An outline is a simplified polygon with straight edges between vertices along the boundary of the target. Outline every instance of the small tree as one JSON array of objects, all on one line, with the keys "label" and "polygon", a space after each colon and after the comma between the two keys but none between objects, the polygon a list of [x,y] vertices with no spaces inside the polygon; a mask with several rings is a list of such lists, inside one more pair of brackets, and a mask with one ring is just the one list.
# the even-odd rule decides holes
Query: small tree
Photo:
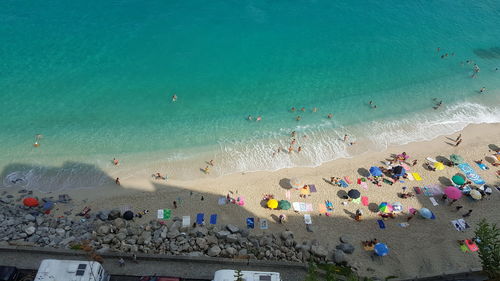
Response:
[{"label": "small tree", "polygon": [[236,278],[235,281],[244,281],[243,276],[243,274],[241,270],[236,270],[235,273],[234,277]]},{"label": "small tree", "polygon": [[481,260],[482,267],[486,274],[493,280],[500,280],[500,230],[496,224],[488,224],[484,218],[479,224],[475,231],[475,235],[481,241],[478,243],[479,252],[479,256]]}]

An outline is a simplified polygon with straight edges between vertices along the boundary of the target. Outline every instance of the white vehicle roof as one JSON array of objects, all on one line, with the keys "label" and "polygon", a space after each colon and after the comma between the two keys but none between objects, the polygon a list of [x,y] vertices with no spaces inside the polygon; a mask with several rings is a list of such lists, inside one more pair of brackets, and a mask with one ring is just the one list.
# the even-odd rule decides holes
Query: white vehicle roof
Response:
[{"label": "white vehicle roof", "polygon": [[58,260],[52,259],[44,259],[41,264],[34,281],[101,281],[101,278],[104,274],[104,269],[100,263],[93,261]]},{"label": "white vehicle roof", "polygon": [[[275,272],[268,272],[248,271],[241,271],[243,277],[242,277],[244,281],[281,281],[280,274]],[[236,270],[219,270],[215,272],[213,281],[232,281],[236,280]]]}]

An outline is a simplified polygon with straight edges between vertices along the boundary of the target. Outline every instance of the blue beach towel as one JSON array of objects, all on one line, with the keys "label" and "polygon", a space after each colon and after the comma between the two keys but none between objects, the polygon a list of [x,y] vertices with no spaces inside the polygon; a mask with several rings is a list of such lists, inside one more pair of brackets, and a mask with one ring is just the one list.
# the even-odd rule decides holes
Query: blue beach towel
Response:
[{"label": "blue beach towel", "polygon": [[475,172],[469,164],[465,163],[457,165],[460,170],[466,175],[466,177],[476,184],[480,185],[485,184],[485,181],[478,175]]},{"label": "blue beach towel", "polygon": [[347,188],[349,186],[343,179],[339,181],[341,187]]},{"label": "blue beach towel", "polygon": [[217,224],[217,214],[211,214],[210,219],[210,224]]},{"label": "blue beach towel", "polygon": [[479,168],[483,170],[488,170],[489,169],[485,164],[481,163],[476,163]]},{"label": "blue beach towel", "polygon": [[201,225],[202,224],[204,223],[204,213],[198,213],[196,219],[196,223]]},{"label": "blue beach towel", "polygon": [[254,218],[248,218],[246,219],[247,227],[247,228],[252,229],[254,229]]},{"label": "blue beach towel", "polygon": [[385,229],[385,224],[383,220],[377,220],[378,224],[381,229]]}]

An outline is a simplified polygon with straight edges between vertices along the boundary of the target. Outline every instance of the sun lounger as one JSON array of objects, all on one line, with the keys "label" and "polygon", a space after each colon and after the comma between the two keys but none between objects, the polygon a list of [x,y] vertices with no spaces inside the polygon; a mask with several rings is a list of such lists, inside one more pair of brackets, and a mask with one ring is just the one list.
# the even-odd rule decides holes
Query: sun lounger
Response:
[{"label": "sun lounger", "polygon": [[381,229],[385,229],[385,224],[383,220],[377,220],[378,224]]},{"label": "sun lounger", "polygon": [[190,216],[183,216],[182,219],[182,226],[185,227],[189,227],[191,225]]},{"label": "sun lounger", "polygon": [[211,214],[210,217],[210,224],[217,224],[217,214]]},{"label": "sun lounger", "polygon": [[363,196],[362,195],[361,200],[363,206],[368,206],[369,204],[369,198],[365,196]]},{"label": "sun lounger", "polygon": [[466,164],[468,163],[465,163],[457,165],[460,170],[465,173],[466,177],[476,184],[480,185],[485,184],[485,181],[478,175],[475,172],[470,165]]},{"label": "sun lounger", "polygon": [[429,198],[433,206],[438,206],[439,205],[437,201],[436,201],[434,197],[431,197]]},{"label": "sun lounger", "polygon": [[200,225],[204,224],[204,213],[198,213],[196,219],[196,223]]},{"label": "sun lounger", "polygon": [[421,181],[422,179],[419,174],[420,173],[413,172],[415,173],[411,173],[413,177],[416,181]]},{"label": "sun lounger", "polygon": [[317,190],[314,184],[309,184],[308,187],[309,185],[309,189],[311,193],[317,192]]},{"label": "sun lounger", "polygon": [[352,182],[348,176],[345,176],[344,179],[348,184],[352,184]]},{"label": "sun lounger", "polygon": [[264,230],[268,229],[269,225],[268,227],[268,223],[267,219],[260,219],[260,225],[259,223],[260,229]]},{"label": "sun lounger", "polygon": [[253,229],[254,227],[254,218],[247,218],[246,220],[247,228],[249,229]]},{"label": "sun lounger", "polygon": [[340,183],[340,187],[346,188],[350,185],[346,184],[348,183],[346,182],[342,179],[338,182]]},{"label": "sun lounger", "polygon": [[305,224],[312,224],[312,222],[311,215],[309,214],[304,214],[304,218]]},{"label": "sun lounger", "polygon": [[478,247],[475,242],[474,242],[471,240],[467,239],[466,241],[465,239],[465,243],[470,251],[474,252],[478,251]]}]

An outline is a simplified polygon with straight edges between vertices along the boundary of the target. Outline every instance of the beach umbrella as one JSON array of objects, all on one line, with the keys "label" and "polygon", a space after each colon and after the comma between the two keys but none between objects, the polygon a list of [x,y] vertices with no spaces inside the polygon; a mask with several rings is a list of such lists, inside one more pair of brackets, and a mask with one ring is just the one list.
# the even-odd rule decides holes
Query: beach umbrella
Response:
[{"label": "beach umbrella", "polygon": [[399,212],[403,211],[403,207],[402,203],[398,202],[394,202],[393,204],[392,202],[392,207],[394,212]]},{"label": "beach umbrella", "polygon": [[406,172],[406,170],[401,166],[397,166],[393,168],[393,171],[392,169],[394,175],[398,177],[403,177]]},{"label": "beach umbrella", "polygon": [[380,168],[373,166],[372,166],[369,171],[370,171],[371,175],[374,176],[381,176],[382,174],[382,170],[381,172]]},{"label": "beach umbrella", "polygon": [[385,256],[389,253],[389,249],[386,244],[382,243],[377,243],[374,247],[374,251],[376,255],[381,256]]},{"label": "beach umbrella", "polygon": [[305,185],[300,179],[296,178],[292,178],[291,180],[290,178],[290,184],[292,188],[299,189],[303,187]]},{"label": "beach umbrella", "polygon": [[419,213],[423,218],[430,219],[433,217],[433,214],[429,209],[425,208],[421,208],[419,211]]},{"label": "beach umbrella", "polygon": [[389,204],[386,202],[382,202],[379,206],[379,211],[383,213],[391,213],[389,212],[393,211],[393,207]]},{"label": "beach umbrella", "polygon": [[285,210],[287,210],[291,208],[291,203],[289,201],[285,200],[280,200],[278,204],[279,208]]},{"label": "beach umbrella", "polygon": [[272,209],[276,209],[278,206],[279,205],[277,200],[275,199],[270,199],[269,201],[268,199],[267,206],[268,208]]},{"label": "beach umbrella", "polygon": [[454,175],[452,178],[452,182],[457,185],[463,185],[465,183],[465,179],[462,176],[458,175]]},{"label": "beach umbrella", "polygon": [[123,213],[123,218],[126,220],[132,220],[134,217],[134,213],[131,211],[129,210]]},{"label": "beach umbrella", "polygon": [[469,192],[471,193],[469,193],[472,198],[476,200],[480,200],[482,197],[481,193],[478,190],[474,189]]},{"label": "beach umbrella", "polygon": [[434,166],[436,169],[437,170],[444,170],[445,167],[443,163],[441,162],[436,162],[435,161]]},{"label": "beach umbrella", "polygon": [[456,164],[461,164],[465,162],[463,158],[460,156],[456,154],[452,154],[451,156],[450,154],[450,160]]},{"label": "beach umbrella", "polygon": [[45,211],[53,209],[54,205],[54,203],[50,201],[48,201],[44,203],[42,208],[44,209],[42,210],[46,210]]},{"label": "beach umbrella", "polygon": [[28,197],[24,199],[23,202],[24,205],[30,207],[37,207],[39,204],[38,200],[36,198],[30,197]]},{"label": "beach umbrella", "polygon": [[348,196],[353,199],[356,199],[360,197],[360,192],[356,189],[352,189],[348,191]]},{"label": "beach umbrella", "polygon": [[445,188],[444,192],[447,196],[447,197],[451,199],[456,200],[460,199],[462,196],[462,191],[459,189],[455,187],[451,186]]}]

